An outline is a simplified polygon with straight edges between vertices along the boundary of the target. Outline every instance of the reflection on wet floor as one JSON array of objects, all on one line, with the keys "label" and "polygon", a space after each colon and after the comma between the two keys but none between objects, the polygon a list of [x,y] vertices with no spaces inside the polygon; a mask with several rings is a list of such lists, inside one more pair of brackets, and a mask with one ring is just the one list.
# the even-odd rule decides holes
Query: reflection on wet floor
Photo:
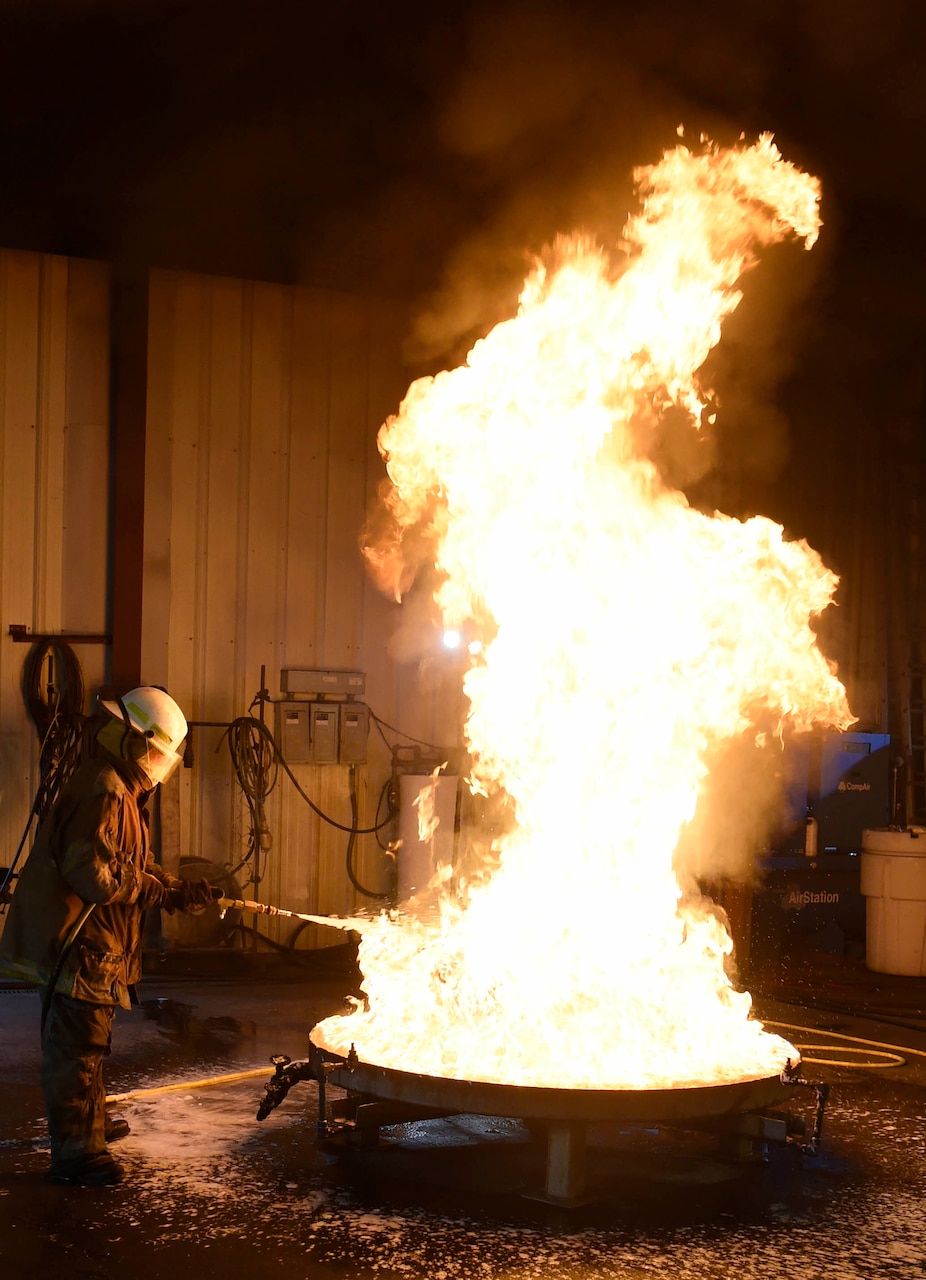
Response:
[{"label": "reflection on wet floor", "polygon": [[[0,1145],[0,1210],[8,1225],[0,1235],[0,1265],[7,1274],[160,1280],[166,1275],[257,1280],[287,1272],[299,1277],[531,1280],[633,1280],[662,1275],[695,1280],[921,1280],[926,1264],[926,1060],[889,1070],[820,1067],[832,1084],[819,1158],[776,1146],[751,1163],[721,1158],[710,1136],[628,1125],[590,1125],[588,1144],[590,1203],[573,1210],[552,1209],[530,1197],[544,1179],[544,1133],[514,1118],[460,1116],[388,1126],[373,1149],[316,1137],[317,1086],[304,1081],[261,1124],[254,1119],[275,1050],[304,1055],[308,1022],[325,1014],[338,993],[294,986],[288,989],[186,988],[170,993],[163,1021],[137,1010],[121,1020],[108,1079],[111,1091],[136,1090],[120,1108],[133,1130],[117,1149],[128,1170],[127,1183],[112,1189],[52,1188],[40,1181],[48,1159],[36,1069],[34,1013],[28,998],[0,999],[0,1079],[7,1122]],[[258,1077],[200,1087],[201,1080],[254,1069]],[[849,1019],[838,1028],[854,1036],[859,1026]],[[886,1028],[874,1028],[873,1039],[890,1042]]]},{"label": "reflection on wet floor", "polygon": [[[316,1142],[313,1134],[314,1088],[307,1084],[302,1100],[288,1099],[263,1128],[254,1123],[255,1086],[243,1084],[137,1100],[126,1111],[134,1132],[119,1149],[131,1173],[131,1197],[107,1201],[102,1224],[119,1231],[126,1222],[154,1236],[159,1248],[187,1241],[192,1228],[201,1246],[247,1240],[248,1248],[272,1252],[298,1245],[310,1262],[377,1273],[452,1278],[484,1274],[527,1280],[542,1277],[635,1277],[659,1271],[678,1276],[850,1277],[916,1275],[926,1263],[926,1215],[922,1196],[926,1166],[922,1103],[902,1096],[880,1106],[853,1087],[832,1118],[832,1138],[822,1157],[812,1162],[787,1151],[772,1152],[767,1163],[744,1166],[712,1159],[702,1136],[696,1151],[689,1137],[654,1130],[596,1129],[590,1145],[601,1200],[575,1213],[551,1213],[523,1196],[542,1182],[543,1148],[518,1120],[458,1117],[393,1127],[374,1151]],[[863,1159],[850,1142],[866,1134]]]},{"label": "reflection on wet floor", "polygon": [[142,1000],[140,1006],[146,1019],[155,1023],[165,1037],[195,1053],[219,1052],[232,1049],[244,1041],[256,1039],[257,1025],[253,1020],[242,1021],[232,1016],[217,1016],[198,1017],[194,1005],[164,997]]},{"label": "reflection on wet floor", "polygon": [[[901,1097],[880,1108],[862,1097],[840,1107],[829,1149],[817,1162],[776,1151],[767,1163],[745,1167],[719,1161],[653,1131],[595,1135],[596,1172],[605,1184],[603,1200],[575,1213],[550,1212],[522,1194],[542,1178],[543,1151],[520,1122],[469,1116],[395,1127],[373,1152],[317,1143],[311,1131],[312,1109],[289,1099],[261,1131],[252,1120],[254,1090],[242,1085],[135,1103],[128,1114],[134,1130],[122,1149],[132,1174],[131,1220],[155,1232],[159,1245],[186,1240],[192,1222],[201,1243],[240,1240],[269,1251],[298,1244],[309,1261],[346,1269],[336,1273],[461,1277],[483,1274],[515,1278],[639,1276],[658,1272],[682,1276],[844,1277],[915,1276],[926,1263],[922,1106]],[[865,1131],[867,1152],[860,1160],[846,1140]],[[114,1200],[106,1211],[116,1227],[128,1207]],[[247,1202],[261,1206],[257,1219],[241,1209]]]}]

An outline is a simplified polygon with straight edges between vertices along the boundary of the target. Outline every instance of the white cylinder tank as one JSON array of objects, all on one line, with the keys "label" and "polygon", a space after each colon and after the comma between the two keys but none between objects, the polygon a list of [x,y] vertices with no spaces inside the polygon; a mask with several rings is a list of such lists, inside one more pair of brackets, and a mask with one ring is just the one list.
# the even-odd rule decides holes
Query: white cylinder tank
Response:
[{"label": "white cylinder tank", "polygon": [[873,972],[912,976],[926,976],[926,828],[913,827],[904,830],[874,829],[865,830],[862,835],[861,870],[861,891],[866,899],[866,965]]},{"label": "white cylinder tank", "polygon": [[[399,777],[399,799],[398,902],[408,907],[408,901],[428,887],[439,865],[453,863],[456,803],[459,778],[454,775],[441,774],[435,778],[431,775],[403,774]],[[431,830],[423,835],[419,823],[419,809],[422,797],[426,797],[433,825]]]}]

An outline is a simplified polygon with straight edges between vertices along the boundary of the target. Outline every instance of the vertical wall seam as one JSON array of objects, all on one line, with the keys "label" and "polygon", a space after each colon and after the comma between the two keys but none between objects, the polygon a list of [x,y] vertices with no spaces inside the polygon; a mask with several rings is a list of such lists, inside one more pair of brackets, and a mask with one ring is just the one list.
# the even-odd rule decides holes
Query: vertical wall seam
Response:
[{"label": "vertical wall seam", "polygon": [[[369,441],[369,432],[373,430],[371,394],[373,350],[373,328],[372,303],[368,302],[366,308],[364,408],[359,458],[355,460],[355,465],[363,468],[363,507],[362,520],[366,521],[372,502],[370,483],[371,477],[368,457]],[[358,661],[361,668],[366,670],[366,643],[365,626],[367,611],[366,605],[371,587],[370,577],[361,553],[362,576],[361,581],[361,606],[358,630]]]},{"label": "vertical wall seam", "polygon": [[[47,408],[46,382],[47,372],[47,276],[45,256],[40,256],[38,262],[36,322],[36,373],[34,419],[34,464],[32,494],[33,538],[32,613],[33,628],[44,631],[49,625],[46,613],[44,595],[44,576],[47,559],[46,517],[49,479],[48,473]],[[40,488],[45,485],[45,503],[40,500]]]},{"label": "vertical wall seam", "polygon": [[[326,455],[325,459],[326,481],[323,488],[324,496],[324,510],[320,512],[317,527],[321,534],[317,551],[321,571],[318,583],[319,599],[323,602],[328,599],[329,579],[329,527],[331,500],[332,419],[333,373],[333,322],[334,306],[330,295],[326,295],[326,324],[324,333],[325,349],[324,375],[325,381],[325,425]],[[321,633],[321,651],[317,656],[323,664],[329,662],[329,638],[327,624],[327,610],[323,610]]]},{"label": "vertical wall seam", "polygon": [[235,615],[236,653],[246,661],[239,664],[237,695],[239,705],[247,705],[248,677],[246,662],[248,655],[246,618],[243,604],[247,599],[249,581],[248,556],[251,533],[249,513],[250,501],[250,477],[249,470],[252,418],[254,285],[246,281],[242,285],[240,385],[238,432],[237,521],[238,543]]},{"label": "vertical wall seam", "polygon": [[278,540],[278,599],[277,616],[278,636],[277,641],[278,663],[281,667],[288,623],[287,590],[293,543],[292,529],[293,511],[291,498],[292,492],[294,448],[293,431],[293,378],[295,359],[295,289],[287,288],[284,292],[281,374],[281,406],[280,445],[285,464],[282,459],[278,474],[279,499],[278,506],[281,513],[281,528],[284,536]]},{"label": "vertical wall seam", "polygon": [[211,424],[212,398],[212,370],[214,358],[214,340],[213,309],[215,305],[215,284],[203,279],[199,295],[200,309],[199,338],[199,395],[196,448],[196,526],[197,550],[195,574],[195,634],[201,638],[195,650],[194,695],[201,715],[206,699],[206,666],[205,659],[208,624],[206,583],[210,553],[209,538],[209,480],[212,439]]},{"label": "vertical wall seam", "polygon": [[[0,494],[4,494],[6,489],[8,419],[7,411],[7,343],[8,321],[7,317],[9,253],[0,249]],[[6,579],[7,549],[3,514],[0,510],[0,600],[6,601]],[[11,619],[5,618],[3,622],[4,627]],[[0,657],[0,675],[2,675],[2,659]],[[0,647],[0,655],[4,651]]]}]

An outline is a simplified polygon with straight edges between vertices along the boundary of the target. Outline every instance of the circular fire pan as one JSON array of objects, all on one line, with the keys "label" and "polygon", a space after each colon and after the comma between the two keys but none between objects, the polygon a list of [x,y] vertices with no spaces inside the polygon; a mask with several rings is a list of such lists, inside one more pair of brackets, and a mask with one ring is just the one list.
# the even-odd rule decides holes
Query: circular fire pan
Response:
[{"label": "circular fire pan", "polygon": [[736,1115],[776,1105],[791,1097],[793,1088],[776,1075],[700,1086],[646,1089],[561,1088],[474,1081],[428,1075],[354,1060],[325,1046],[315,1029],[309,1037],[324,1062],[327,1081],[347,1090],[373,1098],[437,1109],[451,1113],[584,1122],[613,1121],[678,1123]]}]

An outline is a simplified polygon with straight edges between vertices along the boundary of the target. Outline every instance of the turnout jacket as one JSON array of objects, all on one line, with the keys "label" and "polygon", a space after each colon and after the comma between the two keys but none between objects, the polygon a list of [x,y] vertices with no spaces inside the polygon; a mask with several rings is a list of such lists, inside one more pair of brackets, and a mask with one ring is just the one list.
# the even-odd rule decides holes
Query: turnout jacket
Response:
[{"label": "turnout jacket", "polygon": [[182,884],[150,859],[146,806],[150,785],[129,762],[119,761],[98,747],[99,754],[84,759],[63,790],[41,826],[13,893],[0,943],[0,973],[42,986],[50,981],[69,937],[84,908],[94,906],[68,949],[54,984],[55,992],[94,1003],[130,1007],[129,988],[140,977],[142,917],[146,907],[167,904],[168,890]]}]

